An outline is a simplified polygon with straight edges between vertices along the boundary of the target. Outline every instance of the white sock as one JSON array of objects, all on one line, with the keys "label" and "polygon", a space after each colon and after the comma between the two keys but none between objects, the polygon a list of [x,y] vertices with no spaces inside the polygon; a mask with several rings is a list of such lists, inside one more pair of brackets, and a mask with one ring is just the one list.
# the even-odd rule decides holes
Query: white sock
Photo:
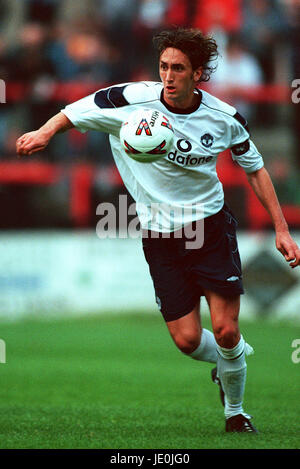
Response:
[{"label": "white sock", "polygon": [[225,415],[226,419],[238,414],[245,414],[242,405],[246,380],[247,367],[245,359],[245,342],[242,335],[239,342],[233,349],[224,348],[217,345],[218,357],[217,363],[218,373],[225,395]]},{"label": "white sock", "polygon": [[202,329],[201,340],[200,344],[189,356],[195,360],[204,361],[212,363],[217,363],[217,344],[214,336],[212,332],[206,329]]}]

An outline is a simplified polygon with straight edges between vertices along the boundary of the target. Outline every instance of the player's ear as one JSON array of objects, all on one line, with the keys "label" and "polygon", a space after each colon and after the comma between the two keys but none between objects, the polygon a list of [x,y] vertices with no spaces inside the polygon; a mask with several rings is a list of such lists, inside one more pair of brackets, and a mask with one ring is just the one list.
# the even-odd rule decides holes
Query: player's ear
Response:
[{"label": "player's ear", "polygon": [[196,83],[200,81],[202,74],[202,67],[199,67],[193,71],[193,78],[195,82]]}]

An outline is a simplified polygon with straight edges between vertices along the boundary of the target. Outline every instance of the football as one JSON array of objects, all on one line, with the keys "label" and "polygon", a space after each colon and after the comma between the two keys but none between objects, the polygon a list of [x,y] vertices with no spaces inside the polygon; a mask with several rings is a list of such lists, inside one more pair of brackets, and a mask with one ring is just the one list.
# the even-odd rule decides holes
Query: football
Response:
[{"label": "football", "polygon": [[120,132],[120,141],[127,155],[136,161],[146,163],[155,161],[167,155],[174,143],[174,131],[169,119],[161,111],[150,109],[139,109],[132,112],[126,120],[122,124]]}]

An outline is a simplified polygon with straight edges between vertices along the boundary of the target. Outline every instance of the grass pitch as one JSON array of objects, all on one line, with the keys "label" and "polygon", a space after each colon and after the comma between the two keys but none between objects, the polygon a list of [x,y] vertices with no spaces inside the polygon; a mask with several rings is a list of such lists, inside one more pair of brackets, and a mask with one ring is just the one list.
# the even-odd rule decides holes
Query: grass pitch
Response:
[{"label": "grass pitch", "polygon": [[[123,316],[109,315],[82,319],[43,321],[30,320],[0,325],[0,337],[6,342],[7,364],[0,364],[0,448],[60,448],[159,449],[284,448],[300,448],[300,365],[292,362],[292,341],[300,336],[300,327],[281,323],[273,324],[266,321],[242,322],[241,327],[244,337],[255,348],[255,355],[248,358],[248,375],[244,406],[246,411],[254,416],[253,421],[260,431],[260,435],[228,434],[224,432],[223,409],[219,400],[218,389],[210,380],[210,371],[213,365],[194,361],[177,351],[159,314],[149,315],[142,314]],[[203,325],[208,328],[211,324],[206,320]]]}]

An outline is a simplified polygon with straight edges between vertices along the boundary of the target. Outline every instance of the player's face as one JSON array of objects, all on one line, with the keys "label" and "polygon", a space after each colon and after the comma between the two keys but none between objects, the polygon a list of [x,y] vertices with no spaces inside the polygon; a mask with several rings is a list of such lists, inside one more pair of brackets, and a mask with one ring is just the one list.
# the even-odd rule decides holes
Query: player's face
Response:
[{"label": "player's face", "polygon": [[160,71],[160,76],[164,86],[164,99],[170,106],[180,108],[187,108],[193,105],[195,100],[194,89],[201,76],[201,68],[193,70],[188,56],[178,49],[172,48],[171,47],[164,50],[161,55],[159,63]]}]

